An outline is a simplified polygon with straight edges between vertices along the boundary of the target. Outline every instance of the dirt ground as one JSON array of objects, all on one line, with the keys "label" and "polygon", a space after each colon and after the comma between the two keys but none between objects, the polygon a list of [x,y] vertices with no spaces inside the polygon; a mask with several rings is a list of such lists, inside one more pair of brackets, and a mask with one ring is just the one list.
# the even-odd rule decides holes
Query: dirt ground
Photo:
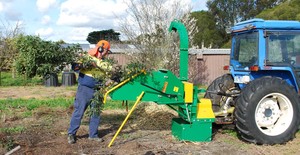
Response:
[{"label": "dirt ground", "polygon": [[[126,110],[107,110],[103,111],[101,124],[99,128],[100,137],[104,138],[104,142],[88,141],[88,118],[85,117],[79,130],[77,144],[67,144],[67,130],[72,111],[72,106],[68,109],[52,109],[45,107],[36,110],[31,117],[20,119],[13,116],[3,116],[0,110],[0,128],[6,127],[23,126],[27,129],[20,134],[5,135],[0,133],[0,140],[5,143],[13,139],[13,148],[21,147],[12,154],[38,155],[43,154],[51,155],[64,154],[80,154],[131,155],[213,155],[219,155],[223,154],[238,155],[251,155],[255,154],[260,155],[295,154],[299,154],[300,150],[300,133],[298,132],[295,139],[283,145],[278,145],[270,146],[249,144],[237,138],[234,131],[231,132],[232,126],[214,126],[213,133],[213,138],[211,142],[194,142],[180,141],[174,138],[171,133],[171,120],[176,114],[165,107],[147,103],[141,103],[134,112],[116,139],[111,147],[107,147],[127,114]],[[36,87],[12,87],[0,88],[0,98],[38,98],[71,97],[75,95],[76,88],[34,86]],[[0,150],[0,154],[4,154],[8,152],[2,147]]]}]

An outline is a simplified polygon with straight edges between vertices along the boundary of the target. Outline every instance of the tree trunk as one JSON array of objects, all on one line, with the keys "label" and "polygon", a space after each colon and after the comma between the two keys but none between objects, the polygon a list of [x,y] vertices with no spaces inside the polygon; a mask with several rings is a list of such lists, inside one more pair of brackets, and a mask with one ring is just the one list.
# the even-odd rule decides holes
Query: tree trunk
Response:
[{"label": "tree trunk", "polygon": [[16,77],[16,73],[15,68],[13,68],[11,69],[12,73],[12,78],[15,79]]},{"label": "tree trunk", "polygon": [[1,72],[2,74],[2,69],[0,67],[0,86],[2,86],[2,79]]}]

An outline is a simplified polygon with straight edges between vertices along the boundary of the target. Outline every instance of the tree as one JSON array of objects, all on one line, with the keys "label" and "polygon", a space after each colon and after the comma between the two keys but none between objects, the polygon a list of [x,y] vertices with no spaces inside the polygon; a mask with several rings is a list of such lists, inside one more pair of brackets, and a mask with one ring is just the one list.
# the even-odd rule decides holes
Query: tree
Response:
[{"label": "tree", "polygon": [[234,25],[238,20],[238,11],[237,9],[238,5],[236,1],[234,0],[211,0],[207,1],[207,6],[210,13],[214,16],[217,23],[217,26],[222,29],[226,29],[226,27],[230,27]]},{"label": "tree", "polygon": [[16,40],[17,44],[17,48],[19,53],[16,62],[16,66],[17,72],[23,75],[27,78],[31,78],[37,75],[45,78],[49,74],[58,72],[66,65],[74,62],[75,56],[79,49],[80,51],[79,45],[75,45],[64,48],[57,42],[45,41],[37,36],[29,36],[21,35]]},{"label": "tree", "polygon": [[169,69],[175,73],[178,72],[179,60],[179,51],[178,47],[179,43],[177,39],[175,44],[172,36],[168,31],[171,21],[175,19],[180,19],[185,25],[188,29],[190,39],[192,39],[193,35],[190,35],[197,31],[196,27],[196,23],[195,19],[191,18],[189,12],[192,10],[188,6],[184,1],[176,0],[171,1],[169,0],[128,0],[127,3],[128,8],[127,12],[128,18],[120,18],[120,30],[135,47],[135,49],[132,49],[127,53],[132,56],[132,60],[135,61],[141,62],[148,68],[153,69],[164,68]]},{"label": "tree", "polygon": [[253,18],[257,15],[262,11],[266,9],[271,8],[280,4],[286,0],[238,0],[240,1],[232,0],[208,0],[207,3],[208,10],[213,16],[215,20],[217,28],[219,32],[222,32],[222,38],[226,38],[228,43],[229,39],[229,35],[225,33],[226,29],[228,29],[238,22],[246,20]]},{"label": "tree", "polygon": [[262,12],[255,17],[259,18],[262,18],[266,20],[300,20],[300,4],[298,0],[289,0],[291,1],[287,1],[273,8],[262,11]]},{"label": "tree", "polygon": [[257,15],[262,11],[266,9],[272,8],[280,4],[286,0],[238,0],[240,1],[232,0],[208,0],[207,3],[208,10],[214,15],[219,26],[224,28],[224,29],[228,27],[232,27],[235,23],[253,18]]},{"label": "tree", "polygon": [[120,35],[120,33],[116,32],[112,29],[108,29],[110,30],[94,31],[89,33],[87,39],[86,39],[89,43],[94,44],[95,44],[99,41],[101,40],[116,41],[120,41],[119,37]]},{"label": "tree", "polygon": [[226,33],[224,29],[218,29],[213,15],[209,12],[205,11],[199,11],[197,12],[193,12],[192,15],[196,20],[196,25],[199,31],[197,32],[199,33],[195,33],[192,41],[194,46],[197,46],[198,48],[202,48],[202,46],[206,47],[219,48],[230,38],[225,38],[223,37]]},{"label": "tree", "polygon": [[65,44],[67,43],[63,40],[61,39],[55,42],[59,43],[57,44]]},{"label": "tree", "polygon": [[22,34],[22,25],[18,22],[13,26],[7,22],[6,23],[2,21],[1,20],[2,25],[0,28],[0,86],[1,84],[1,72],[4,70],[12,70],[13,74],[13,79],[14,77],[14,72],[13,63],[15,60],[17,53],[16,46],[15,48],[14,38],[20,34]]}]

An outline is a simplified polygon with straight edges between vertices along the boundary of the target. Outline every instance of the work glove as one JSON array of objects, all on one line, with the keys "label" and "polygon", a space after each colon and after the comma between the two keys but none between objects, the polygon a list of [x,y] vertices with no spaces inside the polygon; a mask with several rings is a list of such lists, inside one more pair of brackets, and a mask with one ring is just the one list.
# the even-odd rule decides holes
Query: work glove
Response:
[{"label": "work glove", "polygon": [[78,71],[83,68],[83,65],[80,63],[72,63],[71,66],[72,64],[71,69],[73,69],[71,70]]},{"label": "work glove", "polygon": [[111,73],[111,75],[110,79],[114,81],[115,82],[120,83],[123,73],[123,71],[120,66],[117,66],[112,69],[110,75]]},{"label": "work glove", "polygon": [[119,74],[114,74],[109,78],[112,80],[118,83],[120,83],[121,79],[121,75]]}]

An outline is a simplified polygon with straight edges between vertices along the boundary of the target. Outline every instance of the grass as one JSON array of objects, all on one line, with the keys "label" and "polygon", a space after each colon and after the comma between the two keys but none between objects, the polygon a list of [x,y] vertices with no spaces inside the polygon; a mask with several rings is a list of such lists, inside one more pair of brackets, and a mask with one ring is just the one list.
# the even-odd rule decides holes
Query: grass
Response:
[{"label": "grass", "polygon": [[0,146],[4,147],[6,150],[7,151],[8,151],[14,148],[15,146],[15,140],[10,136],[7,137],[2,139],[0,139]]},{"label": "grass", "polygon": [[[1,110],[3,114],[11,115],[9,116],[15,115],[16,117],[16,113],[18,113],[18,117],[24,118],[32,116],[32,113],[34,110],[42,107],[53,108],[53,109],[58,108],[67,110],[72,104],[73,106],[74,99],[72,98],[55,98],[53,99],[42,100],[36,99],[1,99],[0,102],[0,112]],[[108,100],[108,101],[104,106],[104,110],[115,109],[125,109],[125,106],[122,106],[122,102],[118,101]],[[128,102],[128,108],[130,109],[134,103],[135,102]]]},{"label": "grass", "polygon": [[19,75],[17,75],[17,73],[15,78],[12,78],[12,73],[10,72],[1,72],[0,83],[1,81],[1,86],[24,86],[35,85],[39,85],[43,84],[43,79],[39,77],[35,77],[31,79],[25,79],[23,76]]},{"label": "grass", "polygon": [[52,99],[43,100],[33,99],[4,99],[0,100],[0,110],[15,109],[25,109],[30,111],[42,106],[53,107],[59,107],[66,108],[70,106],[74,99],[68,98],[56,98]]},{"label": "grass", "polygon": [[9,127],[5,128],[6,127],[0,128],[0,132],[8,134],[12,134],[21,133],[24,131],[25,131],[25,127],[21,126],[17,126],[13,127]]},{"label": "grass", "polygon": [[[104,110],[113,109],[124,109],[126,108],[125,103],[123,107],[122,102],[123,101],[108,100],[106,104],[105,102],[104,109]],[[133,105],[134,103],[134,101],[128,101],[128,106],[129,110]]]},{"label": "grass", "polygon": [[237,136],[237,132],[235,130],[231,129],[225,129],[221,131],[223,132],[221,133],[229,135],[233,137],[237,137],[235,138],[239,137]]},{"label": "grass", "polygon": [[[16,126],[14,127],[4,127],[0,128],[0,133],[2,133],[6,135],[20,134],[21,133],[26,130],[25,127],[21,126]],[[0,146],[4,147],[7,151],[8,151],[14,148],[15,146],[15,140],[11,137],[13,136],[5,136],[0,139]]]},{"label": "grass", "polygon": [[[26,79],[23,75],[18,75],[16,72],[15,77],[16,78],[12,78],[12,72],[1,72],[0,81],[1,86],[31,86],[40,85],[44,85],[44,81],[42,77],[39,77],[37,76],[30,79]],[[62,83],[62,75],[60,72],[58,75],[58,83]]]}]

